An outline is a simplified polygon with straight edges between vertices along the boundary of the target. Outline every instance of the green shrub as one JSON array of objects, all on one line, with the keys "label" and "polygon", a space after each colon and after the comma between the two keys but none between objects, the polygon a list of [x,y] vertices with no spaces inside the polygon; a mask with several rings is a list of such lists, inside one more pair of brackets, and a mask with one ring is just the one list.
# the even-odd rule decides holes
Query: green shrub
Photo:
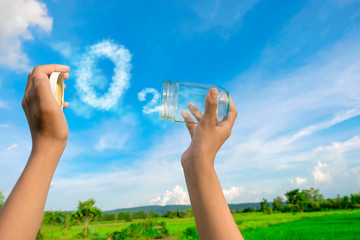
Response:
[{"label": "green shrub", "polygon": [[180,238],[180,239],[187,240],[195,240],[199,239],[199,235],[198,234],[197,229],[194,225],[194,227],[190,227],[185,230],[182,234]]},{"label": "green shrub", "polygon": [[39,230],[36,237],[36,240],[43,240],[44,238],[41,232],[41,230]]},{"label": "green shrub", "polygon": [[167,228],[165,222],[145,221],[147,222],[144,222],[134,223],[129,226],[121,231],[117,231],[112,233],[108,235],[110,239],[115,240],[136,239],[157,239],[169,236],[169,233]]}]

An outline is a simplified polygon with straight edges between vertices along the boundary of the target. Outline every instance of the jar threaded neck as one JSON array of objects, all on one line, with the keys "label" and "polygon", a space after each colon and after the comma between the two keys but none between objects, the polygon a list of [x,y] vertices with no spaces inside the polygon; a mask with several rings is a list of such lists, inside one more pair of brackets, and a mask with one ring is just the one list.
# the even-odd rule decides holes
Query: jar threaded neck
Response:
[{"label": "jar threaded neck", "polygon": [[170,81],[164,81],[162,85],[162,89],[160,113],[160,118],[166,120],[170,120],[174,119],[176,112],[177,108],[178,94],[178,84]]}]

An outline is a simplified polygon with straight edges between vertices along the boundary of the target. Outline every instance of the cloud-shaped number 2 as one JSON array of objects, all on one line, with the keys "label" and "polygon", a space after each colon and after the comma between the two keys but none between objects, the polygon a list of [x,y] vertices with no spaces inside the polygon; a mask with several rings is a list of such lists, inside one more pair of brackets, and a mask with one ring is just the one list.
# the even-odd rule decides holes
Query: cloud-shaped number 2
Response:
[{"label": "cloud-shaped number 2", "polygon": [[138,100],[141,101],[145,101],[146,99],[146,95],[149,94],[153,94],[153,98],[144,106],[142,111],[144,114],[148,114],[159,111],[159,107],[156,106],[160,98],[160,95],[156,89],[152,88],[145,88],[145,89],[138,93]]}]

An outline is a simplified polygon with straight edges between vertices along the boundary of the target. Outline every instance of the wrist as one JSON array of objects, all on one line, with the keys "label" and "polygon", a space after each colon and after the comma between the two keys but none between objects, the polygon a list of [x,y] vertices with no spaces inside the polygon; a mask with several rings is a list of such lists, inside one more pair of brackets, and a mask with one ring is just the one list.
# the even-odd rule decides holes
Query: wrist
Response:
[{"label": "wrist", "polygon": [[36,154],[37,155],[46,155],[52,159],[56,159],[59,160],[66,146],[67,142],[67,140],[59,140],[48,138],[38,138],[35,140],[33,140],[32,151],[32,155]]},{"label": "wrist", "polygon": [[185,175],[187,173],[205,172],[212,171],[214,170],[214,158],[206,155],[193,155],[189,154],[187,151],[182,155],[181,162]]},{"label": "wrist", "polygon": [[64,150],[67,144],[67,138],[60,139],[49,137],[44,136],[40,135],[36,135],[38,136],[32,138],[32,142],[33,144],[32,146],[33,150],[41,150],[45,149],[46,150],[47,148],[52,149]]}]

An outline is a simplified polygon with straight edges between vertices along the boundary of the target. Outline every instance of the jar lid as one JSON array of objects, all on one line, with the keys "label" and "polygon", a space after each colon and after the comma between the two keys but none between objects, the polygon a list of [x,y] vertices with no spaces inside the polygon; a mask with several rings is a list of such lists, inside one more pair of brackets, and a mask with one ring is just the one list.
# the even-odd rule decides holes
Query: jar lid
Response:
[{"label": "jar lid", "polygon": [[61,108],[62,109],[63,109],[64,97],[64,84],[63,82],[64,80],[61,72],[53,72],[50,76],[50,84],[52,93],[58,103]]}]

